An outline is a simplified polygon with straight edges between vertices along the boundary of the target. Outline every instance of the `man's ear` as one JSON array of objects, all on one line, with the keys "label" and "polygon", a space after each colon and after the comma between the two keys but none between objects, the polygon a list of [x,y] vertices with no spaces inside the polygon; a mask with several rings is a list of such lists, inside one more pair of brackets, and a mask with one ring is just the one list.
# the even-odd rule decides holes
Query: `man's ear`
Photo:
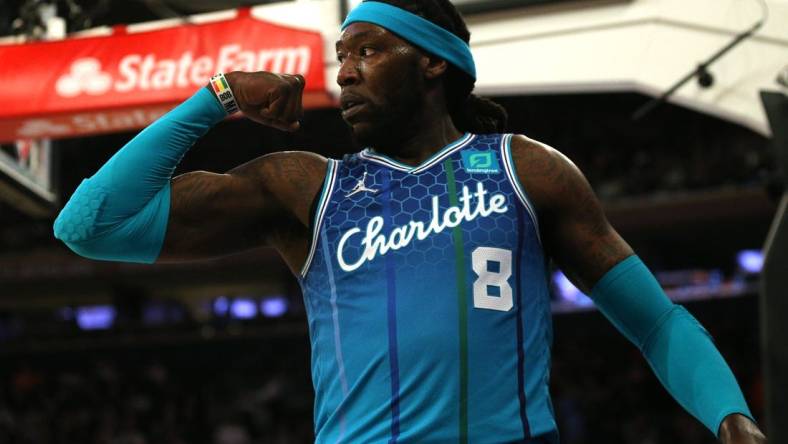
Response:
[{"label": "man's ear", "polygon": [[424,74],[426,80],[432,80],[437,78],[443,75],[447,71],[448,67],[448,63],[442,59],[429,56],[424,56],[422,59],[422,66]]}]

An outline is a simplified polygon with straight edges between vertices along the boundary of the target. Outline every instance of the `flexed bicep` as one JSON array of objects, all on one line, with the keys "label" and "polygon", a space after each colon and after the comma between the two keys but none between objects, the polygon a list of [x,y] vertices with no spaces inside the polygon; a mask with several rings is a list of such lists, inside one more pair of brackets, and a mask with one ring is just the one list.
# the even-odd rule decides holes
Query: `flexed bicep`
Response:
[{"label": "flexed bicep", "polygon": [[[275,174],[261,176],[263,188],[267,182],[276,189],[269,198],[260,200],[260,184],[249,176],[255,174],[254,161],[224,175],[193,173],[173,181],[172,175],[181,159],[195,142],[237,107],[224,105],[226,99],[240,107],[248,117],[277,128],[292,131],[298,129],[304,81],[300,76],[235,72],[228,75],[222,83],[229,97],[218,97],[206,88],[200,89],[190,98],[139,133],[75,191],[55,221],[53,228],[55,237],[78,254],[93,259],[147,263],[182,258],[198,258],[259,245],[270,224],[256,225],[257,219],[271,213],[268,209],[282,195],[287,196],[291,181],[281,181],[281,186],[265,181],[266,176],[279,177]],[[287,201],[284,208],[293,209],[303,203]],[[205,225],[208,218],[216,220],[213,225]],[[162,252],[165,236],[168,240],[166,250]],[[295,214],[284,212],[284,219]],[[307,183],[298,188],[309,190]],[[237,96],[232,100],[232,89]]]},{"label": "flexed bicep", "polygon": [[195,259],[224,255],[264,245],[264,216],[267,206],[273,206],[271,202],[267,202],[250,191],[253,187],[248,182],[228,174],[219,174],[201,171],[184,174],[173,179],[169,222],[159,262]]},{"label": "flexed bicep", "polygon": [[262,246],[272,246],[282,251],[281,241],[283,232],[289,234],[308,231],[309,204],[320,189],[327,160],[315,154],[299,152],[287,152],[263,156],[222,174],[199,171],[184,174],[173,179],[169,222],[163,248],[158,261],[163,262],[202,259],[230,254]]}]

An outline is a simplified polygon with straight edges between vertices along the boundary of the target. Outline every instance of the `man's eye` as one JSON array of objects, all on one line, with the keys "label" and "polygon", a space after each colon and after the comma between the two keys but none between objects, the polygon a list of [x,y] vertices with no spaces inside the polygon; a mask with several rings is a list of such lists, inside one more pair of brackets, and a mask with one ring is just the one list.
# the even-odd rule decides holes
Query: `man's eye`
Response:
[{"label": "man's eye", "polygon": [[369,56],[374,55],[376,51],[372,48],[367,47],[363,47],[362,49],[361,47],[360,54],[362,56]]}]

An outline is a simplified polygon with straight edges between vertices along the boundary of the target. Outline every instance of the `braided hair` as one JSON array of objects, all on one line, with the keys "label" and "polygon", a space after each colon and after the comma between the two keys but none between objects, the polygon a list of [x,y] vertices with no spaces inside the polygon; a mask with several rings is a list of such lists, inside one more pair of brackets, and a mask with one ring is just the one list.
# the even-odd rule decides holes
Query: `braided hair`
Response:
[{"label": "braided hair", "polygon": [[[501,133],[505,131],[508,118],[506,110],[500,105],[488,99],[471,94],[475,86],[475,79],[450,63],[444,78],[447,105],[454,124],[460,131],[480,134]],[[456,7],[448,0],[373,0],[379,2],[386,3],[417,15],[449,31],[467,43],[470,43],[470,32]]]}]

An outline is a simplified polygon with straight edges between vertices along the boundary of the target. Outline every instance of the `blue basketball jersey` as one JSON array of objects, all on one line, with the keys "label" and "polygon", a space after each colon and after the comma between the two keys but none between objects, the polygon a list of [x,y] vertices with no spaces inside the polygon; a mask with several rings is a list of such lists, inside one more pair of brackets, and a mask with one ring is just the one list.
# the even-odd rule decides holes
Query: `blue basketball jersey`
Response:
[{"label": "blue basketball jersey", "polygon": [[548,390],[552,331],[547,264],[541,244],[536,214],[515,174],[510,149],[511,135],[465,135],[415,168],[368,149],[339,161],[330,160],[324,187],[317,206],[310,253],[300,277],[308,317],[312,354],[312,375],[315,392],[315,430],[317,443],[474,443],[557,442],[557,431]]}]

